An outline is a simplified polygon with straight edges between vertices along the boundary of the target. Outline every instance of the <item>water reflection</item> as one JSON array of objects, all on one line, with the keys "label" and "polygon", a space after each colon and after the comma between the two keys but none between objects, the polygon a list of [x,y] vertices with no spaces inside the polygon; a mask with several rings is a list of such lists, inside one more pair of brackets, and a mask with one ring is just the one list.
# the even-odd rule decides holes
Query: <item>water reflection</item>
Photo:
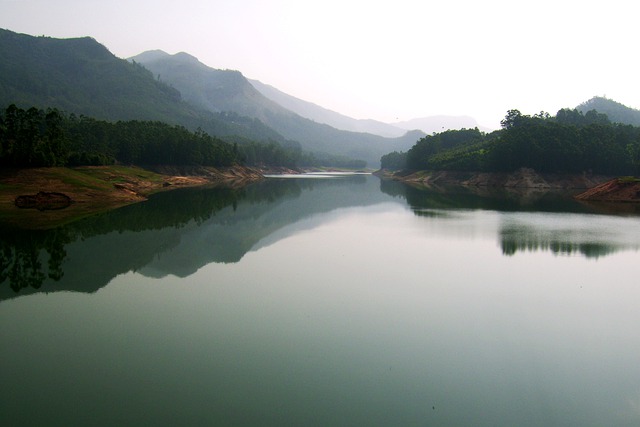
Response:
[{"label": "water reflection", "polygon": [[[21,233],[5,230],[0,241],[0,283],[7,281],[11,289],[16,292],[29,287],[38,289],[47,277],[54,281],[59,281],[63,275],[62,264],[66,256],[65,246],[69,241],[69,235],[63,231],[55,230],[48,232],[35,232]],[[43,257],[47,259],[46,266],[43,262]]]},{"label": "water reflection", "polygon": [[[285,235],[278,231],[305,218],[342,207],[374,204],[387,197],[377,190],[375,181],[361,175],[353,175],[329,180],[311,179],[271,179],[239,189],[223,187],[192,188],[158,194],[143,203],[135,204],[52,230],[24,230],[4,228],[0,242],[0,299],[11,297],[16,292],[29,293],[39,289],[46,291],[63,289],[86,292],[94,292],[105,285],[115,276],[130,271],[139,271],[151,277],[161,277],[169,273],[184,278],[210,262],[224,263],[237,262],[248,252]],[[294,232],[295,227],[288,227],[289,232]]]},{"label": "water reflection", "polygon": [[533,252],[538,251],[549,251],[558,255],[582,255],[588,258],[598,258],[609,255],[621,250],[639,250],[640,235],[636,226],[630,228],[627,220],[616,217],[610,217],[598,215],[579,215],[559,214],[546,216],[544,223],[537,217],[530,214],[504,215],[499,232],[503,254],[512,255],[519,251]]},{"label": "water reflection", "polygon": [[[582,213],[477,208],[485,202],[471,199],[457,207],[447,195],[414,195],[411,209],[402,186],[385,193],[374,176],[349,179],[277,179],[239,190],[197,189],[162,194],[150,201],[47,233],[19,234],[5,241],[3,272],[32,268],[34,279],[18,293],[3,284],[0,304],[1,382],[10,392],[0,411],[6,424],[21,426],[58,425],[326,425],[566,426],[639,425],[638,399],[640,339],[633,326],[640,322],[635,254],[616,254],[594,262],[582,256],[551,256],[553,243],[602,244],[617,251],[632,248],[640,242],[638,218]],[[505,239],[539,253],[504,257],[501,242]],[[18,297],[29,293],[62,290],[94,291],[109,282],[93,295],[65,292]]]},{"label": "water reflection", "polygon": [[[548,251],[558,255],[582,255],[588,258],[598,258],[623,250],[638,250],[640,239],[637,217],[639,207],[632,204],[586,204],[572,199],[570,192],[523,189],[494,189],[483,187],[460,187],[438,188],[408,185],[392,181],[381,181],[381,190],[388,194],[405,199],[415,214],[422,217],[458,223],[457,228],[462,224],[460,212],[489,211],[500,212],[497,232],[503,254],[509,256],[522,252]],[[629,227],[630,221],[637,227]]]},{"label": "water reflection", "polygon": [[248,253],[270,245],[286,237],[317,225],[318,216],[341,208],[372,206],[386,201],[407,205],[430,226],[423,233],[469,238],[475,234],[497,240],[504,255],[510,256],[523,251],[547,251],[562,255],[578,254],[590,258],[598,258],[622,250],[637,250],[640,239],[636,217],[594,214],[603,208],[576,203],[567,194],[531,192],[521,194],[511,191],[492,192],[485,189],[458,188],[445,190],[414,187],[365,175],[331,175],[329,179],[322,179],[322,175],[313,175],[311,179],[293,176],[270,179],[241,189],[221,187],[185,189],[158,194],[148,201],[89,218],[57,229],[42,231],[3,229],[0,240],[0,300],[39,291],[68,290],[93,293],[120,274],[135,270],[148,277],[160,278],[169,275],[187,277],[209,263],[237,263]]},{"label": "water reflection", "polygon": [[163,250],[175,243],[176,235],[175,230],[185,227],[189,224],[202,224],[226,206],[234,206],[243,196],[243,191],[226,188],[213,188],[208,190],[196,189],[165,193],[160,197],[153,197],[147,202],[129,206],[52,230],[23,230],[4,227],[0,241],[0,283],[6,281],[15,293],[31,288],[38,289],[46,282],[58,282],[67,273],[72,272],[70,280],[65,280],[67,289],[93,291],[104,285],[116,275],[122,272],[141,268],[159,251]]}]

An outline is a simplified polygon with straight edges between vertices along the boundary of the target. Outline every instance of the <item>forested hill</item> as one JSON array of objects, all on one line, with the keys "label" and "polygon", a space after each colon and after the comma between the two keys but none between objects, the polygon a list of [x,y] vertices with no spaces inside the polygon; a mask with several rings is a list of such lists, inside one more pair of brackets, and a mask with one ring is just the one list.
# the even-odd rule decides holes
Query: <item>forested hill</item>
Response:
[{"label": "forested hill", "polygon": [[368,161],[372,165],[378,164],[381,155],[392,150],[406,150],[425,134],[420,131],[409,132],[398,138],[388,138],[367,133],[344,131],[303,117],[283,107],[262,95],[240,72],[231,70],[218,70],[207,66],[189,54],[183,53],[172,55],[159,51],[150,51],[129,59],[143,65],[154,73],[160,80],[168,83],[180,91],[187,102],[210,111],[231,111],[260,120],[286,138],[300,143],[304,149],[314,152],[324,152]]},{"label": "forested hill", "polygon": [[177,90],[159,81],[147,70],[140,66],[114,56],[108,49],[91,38],[61,39],[31,36],[0,29],[0,106],[14,104],[23,108],[37,107],[41,109],[56,108],[65,112],[107,120],[155,120],[174,125],[181,125],[193,130],[200,128],[210,134],[219,136],[236,135],[255,140],[267,140],[284,141],[283,137],[257,120],[226,113],[214,114],[187,104]]},{"label": "forested hill", "polygon": [[382,167],[388,169],[493,172],[512,172],[522,168],[529,168],[544,173],[563,173],[572,174],[591,173],[607,175],[640,175],[640,127],[611,122],[606,115],[591,109],[585,114],[575,109],[562,109],[554,116],[544,113],[528,116],[517,110],[510,110],[502,122],[502,129],[488,134],[475,129],[466,129],[430,135],[420,140],[407,152],[395,152],[387,154],[381,159]]},{"label": "forested hill", "polygon": [[600,113],[606,114],[610,121],[616,123],[628,124],[636,126],[640,126],[640,110],[631,108],[613,100],[603,97],[594,97],[589,100],[581,104],[577,108],[577,110],[586,113],[591,110],[595,110]]}]

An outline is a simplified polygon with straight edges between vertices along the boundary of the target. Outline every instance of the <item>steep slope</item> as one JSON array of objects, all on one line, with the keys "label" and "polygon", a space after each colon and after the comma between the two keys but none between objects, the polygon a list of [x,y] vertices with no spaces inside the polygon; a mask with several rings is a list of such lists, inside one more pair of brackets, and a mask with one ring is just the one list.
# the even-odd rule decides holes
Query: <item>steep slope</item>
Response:
[{"label": "steep slope", "polygon": [[184,53],[170,55],[155,51],[151,53],[145,53],[129,59],[142,64],[161,80],[173,86],[181,92],[185,100],[199,107],[214,111],[230,111],[258,119],[288,139],[300,142],[302,147],[310,151],[321,152],[364,160],[373,166],[377,166],[382,155],[395,150],[406,150],[416,142],[423,134],[419,132],[412,132],[398,138],[387,138],[372,134],[344,131],[304,118],[266,98],[238,71],[217,70],[200,63],[196,58]]},{"label": "steep slope", "polygon": [[634,109],[626,106],[620,103],[604,97],[598,97],[596,96],[585,102],[575,108],[583,113],[585,113],[591,110],[596,110],[597,112],[606,114],[611,122],[617,123],[628,124],[635,126],[640,126],[640,110]]},{"label": "steep slope", "polygon": [[57,39],[46,37],[35,37],[0,29],[0,108],[13,103],[21,107],[56,108],[72,113],[108,120],[157,120],[172,124],[179,124],[191,129],[201,128],[211,134],[220,136],[239,135],[253,139],[270,137],[279,141],[284,138],[257,121],[228,115],[215,115],[208,111],[188,105],[177,90],[155,79],[149,71],[138,65],[116,57],[94,39],[88,37],[72,39]]}]

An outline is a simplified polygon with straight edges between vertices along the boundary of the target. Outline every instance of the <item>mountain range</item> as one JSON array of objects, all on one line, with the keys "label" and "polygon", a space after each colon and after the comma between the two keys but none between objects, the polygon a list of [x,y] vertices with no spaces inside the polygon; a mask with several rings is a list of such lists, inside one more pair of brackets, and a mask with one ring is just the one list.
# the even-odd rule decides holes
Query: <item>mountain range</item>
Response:
[{"label": "mountain range", "polygon": [[[239,71],[213,69],[187,53],[171,54],[158,50],[145,52],[127,60],[116,57],[105,47],[92,38],[57,39],[48,37],[36,37],[0,29],[0,106],[15,104],[21,107],[57,108],[69,113],[107,120],[155,120],[182,126],[192,130],[201,129],[209,134],[234,141],[273,141],[286,144],[296,143],[309,152],[365,160],[369,166],[377,166],[381,156],[392,151],[405,151],[426,134],[452,129],[479,127],[474,119],[467,116],[436,116],[395,123],[353,119],[286,94],[262,82],[247,79]],[[581,112],[593,109],[607,114],[612,121],[640,125],[640,112],[605,98],[595,97],[577,107]]]},{"label": "mountain range", "polygon": [[279,105],[258,92],[239,71],[211,69],[187,54],[169,55],[162,52],[147,52],[133,61],[117,58],[106,47],[89,37],[66,39],[33,36],[0,29],[0,106],[14,104],[24,108],[35,107],[43,109],[54,107],[71,114],[84,115],[104,120],[146,120],[161,121],[193,130],[200,129],[212,135],[236,142],[252,140],[265,142],[272,141],[287,144],[296,143],[319,158],[335,156],[363,160],[373,167],[379,164],[380,157],[390,151],[407,149],[425,134],[418,131],[408,132],[399,138],[388,138],[373,134],[340,130],[303,117]]},{"label": "mountain range", "polygon": [[258,120],[273,129],[288,140],[299,142],[303,149],[311,151],[322,151],[352,158],[365,160],[370,165],[376,165],[382,155],[395,150],[406,150],[426,133],[418,130],[410,131],[397,129],[395,137],[386,137],[371,133],[344,130],[304,117],[263,94],[256,86],[264,89],[265,85],[253,84],[238,71],[212,69],[185,52],[172,55],[156,50],[143,53],[130,59],[133,63],[142,65],[153,73],[159,81],[164,82],[179,91],[186,102],[211,112],[231,111]]}]

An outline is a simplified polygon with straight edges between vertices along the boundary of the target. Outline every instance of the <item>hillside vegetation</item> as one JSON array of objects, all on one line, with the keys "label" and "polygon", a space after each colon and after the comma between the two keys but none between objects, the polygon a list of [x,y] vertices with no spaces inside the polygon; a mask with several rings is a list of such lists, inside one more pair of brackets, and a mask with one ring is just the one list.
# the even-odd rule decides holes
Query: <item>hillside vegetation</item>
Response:
[{"label": "hillside vegetation", "polygon": [[507,172],[515,171],[521,168],[530,168],[542,173],[580,173],[585,172],[610,175],[630,175],[640,173],[640,127],[611,122],[606,115],[591,109],[585,114],[576,109],[562,109],[554,116],[542,113],[531,116],[522,114],[519,110],[510,110],[502,122],[502,129],[491,133],[485,133],[475,129],[452,130],[424,137],[405,153],[394,152],[381,157],[382,168],[390,169]]},{"label": "hillside vegetation", "polygon": [[70,114],[84,115],[104,120],[152,120],[185,127],[192,130],[201,129],[212,135],[221,136],[237,135],[246,138],[259,141],[269,140],[284,141],[283,137],[257,120],[230,113],[215,114],[188,104],[177,90],[154,78],[150,72],[141,66],[116,57],[105,47],[90,37],[71,39],[58,39],[47,37],[35,37],[0,29],[0,106],[14,104],[22,108],[36,107],[40,109],[55,108]]}]

